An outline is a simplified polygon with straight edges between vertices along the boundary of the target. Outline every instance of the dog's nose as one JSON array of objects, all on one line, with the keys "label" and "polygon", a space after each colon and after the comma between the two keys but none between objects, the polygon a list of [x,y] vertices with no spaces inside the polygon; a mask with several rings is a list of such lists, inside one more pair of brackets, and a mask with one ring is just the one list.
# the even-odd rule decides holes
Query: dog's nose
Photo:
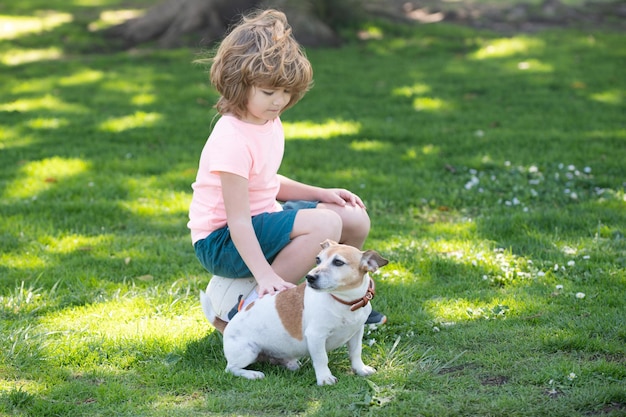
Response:
[{"label": "dog's nose", "polygon": [[308,283],[314,283],[318,278],[318,276],[316,275],[311,274],[307,274],[306,277],[305,277]]}]

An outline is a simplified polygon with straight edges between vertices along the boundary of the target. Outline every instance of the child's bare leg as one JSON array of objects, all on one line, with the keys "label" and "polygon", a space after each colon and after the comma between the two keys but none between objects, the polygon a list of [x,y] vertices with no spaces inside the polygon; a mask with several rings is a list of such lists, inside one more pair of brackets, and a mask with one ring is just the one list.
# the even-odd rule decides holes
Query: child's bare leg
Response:
[{"label": "child's bare leg", "polygon": [[358,206],[353,206],[348,204],[344,206],[335,205],[335,204],[320,203],[316,208],[332,210],[338,214],[342,221],[342,227],[341,236],[339,243],[349,245],[361,249],[369,233],[370,227],[370,219],[366,210]]},{"label": "child's bare leg", "polygon": [[340,215],[333,210],[318,208],[299,210],[296,216],[291,234],[292,241],[277,255],[272,264],[274,271],[285,280],[294,283],[299,282],[314,265],[314,260],[321,249],[320,244],[327,239],[339,241],[341,237],[342,221]]}]

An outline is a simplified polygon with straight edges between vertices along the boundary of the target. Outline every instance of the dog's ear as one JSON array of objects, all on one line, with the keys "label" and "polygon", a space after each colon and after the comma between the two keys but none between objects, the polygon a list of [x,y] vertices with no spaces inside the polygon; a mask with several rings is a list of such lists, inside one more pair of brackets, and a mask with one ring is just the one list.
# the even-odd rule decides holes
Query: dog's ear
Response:
[{"label": "dog's ear", "polygon": [[321,243],[322,250],[323,249],[329,248],[328,247],[333,245],[337,245],[337,242],[336,242],[332,240],[328,239]]},{"label": "dog's ear", "polygon": [[378,268],[388,264],[388,260],[384,258],[374,250],[368,250],[363,253],[361,260],[361,264],[367,271],[371,272],[375,272]]}]

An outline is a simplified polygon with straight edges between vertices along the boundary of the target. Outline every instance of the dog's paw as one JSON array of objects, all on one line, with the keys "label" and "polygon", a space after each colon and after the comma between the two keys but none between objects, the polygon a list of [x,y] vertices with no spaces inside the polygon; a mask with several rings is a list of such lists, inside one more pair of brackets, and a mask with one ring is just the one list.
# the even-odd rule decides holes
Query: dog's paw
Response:
[{"label": "dog's paw", "polygon": [[337,378],[331,374],[328,374],[328,375],[317,377],[317,384],[321,386],[326,385],[333,385],[337,382]]},{"label": "dog's paw", "polygon": [[360,376],[368,376],[374,374],[376,371],[376,369],[372,367],[365,365],[364,365],[358,369],[354,369],[355,373]]},{"label": "dog's paw", "polygon": [[227,371],[231,373],[236,376],[240,376],[249,379],[253,380],[254,379],[263,379],[265,376],[263,372],[244,369],[231,368],[227,368]]}]

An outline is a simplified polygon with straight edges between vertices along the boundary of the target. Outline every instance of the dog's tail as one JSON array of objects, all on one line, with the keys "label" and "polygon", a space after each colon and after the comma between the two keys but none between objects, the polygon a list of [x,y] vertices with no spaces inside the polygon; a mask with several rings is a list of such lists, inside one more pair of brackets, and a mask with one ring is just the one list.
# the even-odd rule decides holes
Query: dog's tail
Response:
[{"label": "dog's tail", "polygon": [[203,312],[206,317],[211,324],[219,331],[223,334],[226,326],[228,322],[223,320],[219,317],[218,317],[213,308],[210,300],[208,294],[201,290],[200,293],[200,300]]}]

